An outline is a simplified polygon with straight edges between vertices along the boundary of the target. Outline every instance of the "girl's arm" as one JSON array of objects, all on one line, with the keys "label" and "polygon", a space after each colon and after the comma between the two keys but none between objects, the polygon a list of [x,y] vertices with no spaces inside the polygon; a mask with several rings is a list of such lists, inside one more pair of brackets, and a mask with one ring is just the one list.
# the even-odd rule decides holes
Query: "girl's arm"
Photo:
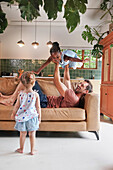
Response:
[{"label": "girl's arm", "polygon": [[38,120],[39,118],[39,125],[41,122],[41,113],[40,100],[38,93],[35,93],[36,97],[36,102],[35,106],[37,111],[39,115]]},{"label": "girl's arm", "polygon": [[52,56],[50,56],[47,61],[43,64],[42,65],[36,72],[32,71],[36,74],[39,74],[41,71],[42,70],[52,61]]},{"label": "girl's arm", "polygon": [[20,95],[18,95],[16,103],[14,106],[11,116],[11,119],[14,120],[15,120],[15,117],[16,113],[20,106]]},{"label": "girl's arm", "polygon": [[73,58],[65,55],[64,58],[64,60],[69,60],[73,62],[81,62],[85,63],[89,61],[89,58],[87,58],[84,60],[82,60],[78,58]]}]

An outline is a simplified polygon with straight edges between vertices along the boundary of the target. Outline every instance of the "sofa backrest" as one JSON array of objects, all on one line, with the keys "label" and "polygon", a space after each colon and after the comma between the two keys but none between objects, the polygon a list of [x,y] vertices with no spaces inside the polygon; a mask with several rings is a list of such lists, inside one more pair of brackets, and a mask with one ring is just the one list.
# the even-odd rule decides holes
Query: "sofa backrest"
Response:
[{"label": "sofa backrest", "polygon": [[[60,95],[57,89],[56,88],[55,84],[54,86],[53,78],[36,78],[36,79],[38,82],[44,94],[46,94],[48,96],[58,96]],[[0,92],[5,95],[11,95],[15,90],[19,82],[19,79],[17,78],[0,78]],[[71,80],[72,86],[72,88],[74,84],[75,86],[75,82],[78,82],[78,80],[72,81],[74,80]],[[62,77],[61,80],[62,81],[63,81]]]}]

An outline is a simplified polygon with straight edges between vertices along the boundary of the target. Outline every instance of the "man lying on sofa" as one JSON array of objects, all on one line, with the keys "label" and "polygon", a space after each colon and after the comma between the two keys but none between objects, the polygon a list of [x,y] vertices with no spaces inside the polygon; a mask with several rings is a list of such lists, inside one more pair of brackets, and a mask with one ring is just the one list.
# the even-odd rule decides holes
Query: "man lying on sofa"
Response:
[{"label": "man lying on sofa", "polygon": [[[50,96],[46,97],[46,95],[42,93],[42,92],[39,85],[38,84],[37,80],[33,88],[34,90],[38,90],[38,91],[40,98],[41,107],[43,108],[46,107],[51,108],[68,107],[79,107],[80,101],[85,94],[92,92],[92,85],[89,80],[85,80],[79,84],[77,85],[76,89],[73,90],[71,87],[70,77],[69,73],[69,69],[68,64],[66,67],[65,65],[64,74],[64,83],[62,83],[60,79],[59,68],[59,63],[56,62],[55,65],[54,79],[54,83],[61,96],[58,97],[54,96]],[[19,92],[24,88],[22,84],[20,83],[19,83],[15,91],[12,95],[8,96],[5,96],[1,94],[0,100],[0,104],[1,103],[5,105],[13,105],[17,97]],[[53,56],[55,54],[54,52]]]}]

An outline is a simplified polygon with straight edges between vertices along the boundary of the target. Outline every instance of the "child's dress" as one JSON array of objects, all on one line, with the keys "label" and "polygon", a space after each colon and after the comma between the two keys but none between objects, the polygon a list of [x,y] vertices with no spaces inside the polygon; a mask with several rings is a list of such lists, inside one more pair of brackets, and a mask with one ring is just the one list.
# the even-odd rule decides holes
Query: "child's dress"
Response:
[{"label": "child's dress", "polygon": [[64,55],[69,56],[67,57],[77,58],[77,54],[74,52],[70,50],[66,50],[62,52],[61,58],[61,62],[58,63],[60,64],[62,68],[65,68],[66,65],[69,64],[69,68],[77,69],[75,68],[80,67],[84,64],[81,62],[74,62],[67,60],[69,61],[64,61]]},{"label": "child's dress", "polygon": [[15,116],[16,123],[15,128],[16,129],[20,131],[30,131],[37,130],[39,128],[38,115],[35,105],[36,101],[35,92],[33,92],[25,93],[21,91],[19,96],[20,98],[20,106]]}]

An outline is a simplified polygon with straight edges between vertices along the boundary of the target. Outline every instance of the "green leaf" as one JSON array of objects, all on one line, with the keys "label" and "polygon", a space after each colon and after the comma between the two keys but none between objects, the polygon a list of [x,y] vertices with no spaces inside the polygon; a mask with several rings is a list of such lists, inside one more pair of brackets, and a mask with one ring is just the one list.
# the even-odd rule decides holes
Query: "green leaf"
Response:
[{"label": "green leaf", "polygon": [[101,50],[103,50],[103,46],[97,43],[98,44],[95,44],[92,51],[92,55],[95,57],[99,58],[103,55],[103,51]]},{"label": "green leaf", "polygon": [[93,41],[96,40],[97,42],[97,40],[93,35],[91,31],[91,28],[87,25],[85,25],[85,28],[87,30],[82,32],[82,37],[85,41],[87,38],[88,44],[89,42],[92,46]]},{"label": "green leaf", "polygon": [[80,2],[79,0],[79,10],[83,15],[86,11],[86,7],[85,3],[88,3],[86,2],[81,0]]},{"label": "green leaf", "polygon": [[108,2],[112,1],[110,0],[103,0],[103,1],[100,5],[100,9],[105,11],[107,8]]},{"label": "green leaf", "polygon": [[113,46],[113,44],[111,44],[110,47],[111,49]]},{"label": "green leaf", "polygon": [[74,30],[77,26],[78,23],[80,23],[80,17],[78,11],[74,12],[68,12],[67,16],[65,12],[66,25],[69,32],[69,33],[73,31],[74,31]]},{"label": "green leaf", "polygon": [[86,31],[83,31],[82,33],[82,37],[85,41],[87,37],[87,35]]},{"label": "green leaf", "polygon": [[65,5],[64,17],[66,20],[66,25],[69,32],[69,33],[73,31],[74,31],[74,30],[80,22],[80,16],[79,12],[81,13],[85,13],[86,9],[86,5],[84,4],[87,4],[87,0],[67,0],[66,4]]},{"label": "green leaf", "polygon": [[6,17],[5,18],[6,14],[2,11],[1,5],[0,8],[0,34],[1,32],[2,34],[8,25],[8,23]]},{"label": "green leaf", "polygon": [[62,11],[63,0],[44,0],[44,9],[48,16],[48,19],[53,19],[54,21],[57,17],[57,13]]},{"label": "green leaf", "polygon": [[42,0],[37,1],[35,0],[28,0],[30,1],[22,0],[17,0],[15,1],[19,3],[19,7],[21,14],[21,16],[22,18],[27,20],[28,21],[33,21],[31,20],[38,18],[36,17],[40,16],[39,9],[40,4],[42,7],[43,2],[42,4]]}]

